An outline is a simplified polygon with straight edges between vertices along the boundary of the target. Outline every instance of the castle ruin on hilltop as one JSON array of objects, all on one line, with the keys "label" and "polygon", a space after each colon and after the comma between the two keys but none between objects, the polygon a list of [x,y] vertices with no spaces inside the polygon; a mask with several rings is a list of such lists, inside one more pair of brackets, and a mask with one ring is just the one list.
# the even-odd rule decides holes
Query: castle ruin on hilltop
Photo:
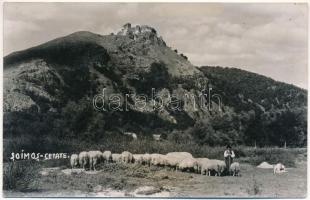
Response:
[{"label": "castle ruin on hilltop", "polygon": [[149,26],[145,25],[141,25],[132,26],[131,23],[126,23],[123,27],[117,34],[117,35],[128,36],[132,39],[135,40],[146,39],[158,44],[162,45],[166,45],[162,38],[163,37],[158,37],[157,32],[155,29]]}]

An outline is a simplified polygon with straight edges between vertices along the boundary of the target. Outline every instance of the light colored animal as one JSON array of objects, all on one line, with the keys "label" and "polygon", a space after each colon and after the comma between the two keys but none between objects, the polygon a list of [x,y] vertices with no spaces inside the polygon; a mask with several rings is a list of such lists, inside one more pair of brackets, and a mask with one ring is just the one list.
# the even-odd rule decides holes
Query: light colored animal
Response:
[{"label": "light colored animal", "polygon": [[152,135],[154,140],[156,141],[160,141],[161,137],[161,134],[154,134]]},{"label": "light colored animal", "polygon": [[217,176],[221,176],[221,175],[224,171],[226,167],[226,166],[225,162],[220,160],[211,159],[205,163],[201,166],[201,174],[207,173],[206,174],[206,175],[211,176],[211,173],[213,173]]},{"label": "light colored animal", "polygon": [[174,156],[188,158],[188,157],[193,158],[192,154],[191,154],[187,152],[172,152],[165,154],[168,156]]},{"label": "light colored animal", "polygon": [[196,159],[192,158],[188,157],[190,158],[186,158],[184,159],[179,163],[178,163],[176,167],[177,167],[178,170],[184,171],[188,171],[195,172],[197,173],[199,168],[198,165],[199,167],[198,161]]},{"label": "light colored animal", "polygon": [[138,139],[137,134],[132,132],[124,132],[124,136],[125,135],[131,136],[134,140]]},{"label": "light colored animal", "polygon": [[198,161],[196,162],[202,162],[209,161],[211,159],[205,158],[194,158]]},{"label": "light colored animal", "polygon": [[275,165],[274,168],[274,174],[282,173],[283,172],[287,172],[285,170],[285,166],[281,163],[279,163]]},{"label": "light colored animal", "polygon": [[199,166],[199,170],[202,175],[207,174],[205,175],[210,175],[209,171],[211,171],[213,167],[214,166],[210,166],[211,164],[210,165],[210,160],[208,159],[198,159]]},{"label": "light colored animal", "polygon": [[143,162],[143,155],[145,154],[133,154],[133,159],[134,163],[138,164],[142,164]]},{"label": "light colored animal", "polygon": [[96,170],[96,165],[99,164],[103,157],[102,152],[100,151],[89,151],[88,153],[89,157],[89,161],[90,169],[91,171],[91,169]]},{"label": "light colored animal", "polygon": [[134,133],[133,132],[132,137],[135,141],[136,140],[138,139],[137,135]]},{"label": "light colored animal", "polygon": [[87,165],[89,164],[89,157],[88,152],[84,151],[82,152],[80,152],[79,157],[79,161],[80,167],[81,167],[85,170]]},{"label": "light colored animal", "polygon": [[166,162],[166,166],[168,166],[177,170],[177,165],[183,160],[187,158],[193,158],[191,154],[186,152],[173,152],[166,154],[166,158],[165,156]]},{"label": "light colored animal", "polygon": [[70,162],[72,169],[78,166],[79,162],[79,156],[76,154],[72,154],[70,158]]},{"label": "light colored animal", "polygon": [[151,158],[152,158],[150,154],[146,153],[147,154],[143,154],[142,158],[143,160],[143,164],[148,165],[150,166],[151,162]]},{"label": "light colored animal", "polygon": [[103,159],[104,162],[108,163],[112,161],[112,155],[111,151],[104,151],[102,155]]},{"label": "light colored animal", "polygon": [[121,159],[123,163],[132,163],[133,159],[133,157],[132,153],[128,152],[129,151],[124,151],[123,153],[122,151],[121,158]]},{"label": "light colored animal", "polygon": [[210,160],[207,158],[194,158],[197,160],[198,164],[198,169],[197,173],[201,173],[201,169],[203,164],[205,164]]},{"label": "light colored animal", "polygon": [[220,160],[215,160],[217,164],[217,168],[216,172],[218,176],[221,176],[223,172],[224,172],[226,167],[226,163],[224,161]]},{"label": "light colored animal", "polygon": [[118,163],[122,162],[122,159],[121,154],[112,154],[112,160],[113,162]]},{"label": "light colored animal", "polygon": [[230,165],[230,169],[228,170],[230,170],[230,174],[232,174],[234,176],[239,176],[240,169],[240,165],[239,162],[234,162]]},{"label": "light colored animal", "polygon": [[184,159],[186,159],[181,157],[167,156],[166,154],[166,166],[173,168],[176,170],[177,170],[177,165]]},{"label": "light colored animal", "polygon": [[151,164],[157,166],[165,166],[166,164],[166,156],[161,154],[151,154]]}]

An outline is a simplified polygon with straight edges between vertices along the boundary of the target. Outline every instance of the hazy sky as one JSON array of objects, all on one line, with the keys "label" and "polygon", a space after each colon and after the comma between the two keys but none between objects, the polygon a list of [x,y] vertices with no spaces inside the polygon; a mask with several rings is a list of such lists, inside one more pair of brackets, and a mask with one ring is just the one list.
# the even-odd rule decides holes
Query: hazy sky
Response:
[{"label": "hazy sky", "polygon": [[128,3],[117,4],[113,3],[4,3],[4,55],[43,43],[49,40],[81,30],[86,30],[100,34],[107,34],[118,31],[122,25],[128,22],[135,24],[146,24],[155,28],[164,39],[168,45],[187,55],[192,63],[196,65],[214,65],[235,67],[259,73],[287,83],[291,83],[307,89],[307,49],[308,11],[307,4],[269,4],[213,3],[146,3],[142,4]]}]

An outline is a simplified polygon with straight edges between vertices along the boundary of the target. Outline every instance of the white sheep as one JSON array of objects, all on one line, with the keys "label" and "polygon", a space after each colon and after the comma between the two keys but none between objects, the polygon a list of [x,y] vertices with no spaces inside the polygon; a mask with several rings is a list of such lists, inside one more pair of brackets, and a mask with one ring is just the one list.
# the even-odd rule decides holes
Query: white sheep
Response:
[{"label": "white sheep", "polygon": [[239,176],[240,169],[240,165],[239,162],[234,162],[230,165],[230,169],[228,170],[230,170],[230,174],[232,174],[234,176]]},{"label": "white sheep", "polygon": [[85,170],[87,165],[89,164],[89,157],[88,152],[84,151],[82,152],[80,152],[79,157],[79,161],[80,167],[81,167]]},{"label": "white sheep", "polygon": [[194,158],[198,161],[196,162],[202,162],[209,161],[211,159],[205,158]]},{"label": "white sheep", "polygon": [[187,158],[193,158],[191,154],[186,152],[173,152],[166,154],[166,158],[165,156],[166,162],[166,166],[168,166],[177,170],[177,165],[183,160]]},{"label": "white sheep", "polygon": [[132,137],[135,141],[136,140],[138,139],[137,135],[134,133],[133,132]]},{"label": "white sheep", "polygon": [[212,170],[213,166],[209,166],[213,164],[210,163],[210,160],[200,160],[199,163],[199,170],[201,174],[202,175],[207,174],[205,175],[210,175],[209,171],[210,172]]},{"label": "white sheep", "polygon": [[122,160],[121,154],[113,154],[111,155],[112,157],[112,161],[116,163],[120,163]]},{"label": "white sheep", "polygon": [[197,173],[201,173],[202,165],[210,160],[207,158],[195,158],[198,163],[198,168]]},{"label": "white sheep", "polygon": [[285,166],[281,163],[279,163],[275,165],[274,168],[274,174],[285,172],[287,172],[285,170]]},{"label": "white sheep", "polygon": [[142,164],[143,162],[143,154],[133,154],[133,159],[134,163],[138,164]]},{"label": "white sheep", "polygon": [[213,171],[214,172],[216,176],[221,176],[221,175],[224,171],[226,167],[226,165],[224,161],[218,160],[211,160],[210,158],[210,160],[204,163],[203,164],[201,167],[201,172],[203,175],[206,171],[206,173],[209,177]]},{"label": "white sheep", "polygon": [[123,153],[122,151],[121,158],[121,159],[123,163],[132,163],[133,159],[133,157],[132,153],[128,152],[129,151],[124,151]]},{"label": "white sheep", "polygon": [[160,141],[161,139],[161,134],[154,134],[152,135],[154,140],[156,141]]},{"label": "white sheep", "polygon": [[194,158],[197,160],[198,164],[198,169],[197,173],[201,173],[202,165],[207,163],[209,160],[208,158]]},{"label": "white sheep", "polygon": [[143,162],[143,164],[148,165],[150,166],[152,157],[151,156],[150,154],[146,153],[147,154],[143,154],[142,158]]},{"label": "white sheep", "polygon": [[136,133],[130,132],[124,132],[124,135],[126,135],[130,136],[135,140],[139,139],[138,138]]},{"label": "white sheep", "polygon": [[198,167],[198,161],[196,159],[192,158],[186,158],[181,161],[181,162],[176,165],[178,166],[176,166],[178,170],[185,171],[189,171],[187,170],[194,172],[196,172],[197,173],[199,168]]},{"label": "white sheep", "polygon": [[166,160],[165,155],[159,154],[151,154],[151,164],[157,166],[165,166],[166,164]]},{"label": "white sheep", "polygon": [[166,154],[166,166],[173,168],[177,170],[177,167],[178,163],[182,161],[184,159],[182,158],[171,156],[167,156]]},{"label": "white sheep", "polygon": [[111,151],[104,151],[102,155],[103,159],[104,162],[108,163],[112,161],[112,155]]},{"label": "white sheep", "polygon": [[72,154],[70,158],[70,162],[72,169],[78,166],[79,162],[79,156],[76,154]]},{"label": "white sheep", "polygon": [[103,157],[102,156],[102,152],[100,151],[89,151],[88,153],[89,157],[90,171],[91,169],[96,170],[96,165],[101,161]]},{"label": "white sheep", "polygon": [[224,161],[220,160],[216,160],[217,164],[217,168],[216,172],[218,176],[221,176],[224,171],[225,171],[226,167],[226,163]]},{"label": "white sheep", "polygon": [[179,157],[188,158],[188,157],[193,158],[192,154],[191,154],[187,152],[172,152],[165,154],[168,156],[175,156]]}]

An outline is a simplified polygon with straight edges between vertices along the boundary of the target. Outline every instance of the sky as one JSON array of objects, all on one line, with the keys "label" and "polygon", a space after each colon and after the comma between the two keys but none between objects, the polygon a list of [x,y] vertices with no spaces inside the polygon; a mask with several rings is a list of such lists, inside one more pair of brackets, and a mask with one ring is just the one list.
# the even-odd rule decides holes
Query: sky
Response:
[{"label": "sky", "polygon": [[214,66],[234,67],[258,73],[272,78],[276,80],[296,85],[307,89],[308,45],[308,4],[288,3],[165,3],[4,3],[4,55],[31,47],[74,32],[84,30],[104,35],[117,32],[126,23],[145,25],[154,27],[167,44],[181,53],[185,54],[194,65],[201,66],[205,65]]}]

